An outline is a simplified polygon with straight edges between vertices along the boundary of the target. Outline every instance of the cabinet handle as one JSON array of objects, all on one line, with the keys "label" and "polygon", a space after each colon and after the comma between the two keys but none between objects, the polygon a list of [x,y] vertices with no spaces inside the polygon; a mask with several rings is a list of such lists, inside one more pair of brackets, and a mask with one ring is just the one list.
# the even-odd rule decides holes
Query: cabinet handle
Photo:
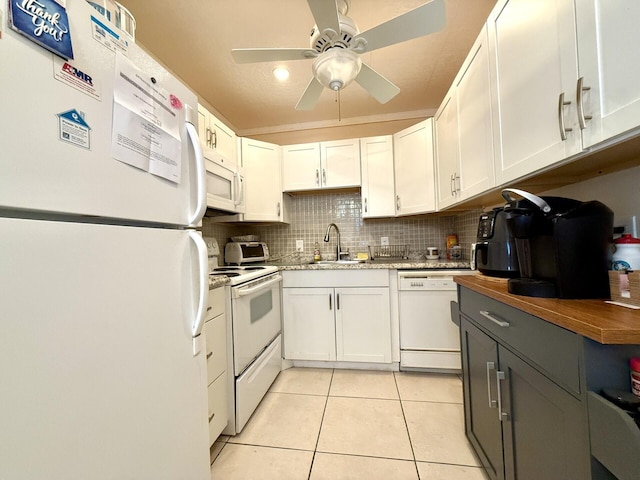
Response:
[{"label": "cabinet handle", "polygon": [[365,196],[364,201],[364,210],[366,214],[368,212],[367,199]]},{"label": "cabinet handle", "polygon": [[340,308],[340,297],[338,292],[336,295],[336,310],[339,310]]},{"label": "cabinet handle", "polygon": [[209,417],[209,421],[210,423],[215,416],[215,413],[214,413],[210,415]]},{"label": "cabinet handle", "polygon": [[401,196],[397,195],[396,200],[396,208],[399,212],[400,208],[400,197]]},{"label": "cabinet handle", "polygon": [[499,319],[493,316],[490,312],[486,311],[479,311],[480,315],[481,315],[495,324],[501,327],[506,328],[510,326],[510,323],[506,321],[502,320]]},{"label": "cabinet handle", "polygon": [[593,117],[590,115],[584,116],[584,98],[583,92],[588,91],[592,88],[588,86],[583,86],[584,77],[580,77],[577,82],[577,107],[579,124],[581,129],[586,129],[586,120],[591,120]]},{"label": "cabinet handle", "polygon": [[277,217],[279,218],[281,214],[281,204],[279,201],[277,204]]},{"label": "cabinet handle", "polygon": [[206,358],[207,360],[213,356],[213,352],[209,352],[206,356]]},{"label": "cabinet handle", "polygon": [[565,127],[564,110],[564,106],[568,106],[572,103],[569,101],[565,101],[564,98],[565,95],[564,92],[559,95],[558,110],[558,118],[560,130],[561,140],[564,141],[567,139],[567,132],[571,132],[572,128]]},{"label": "cabinet handle", "polygon": [[332,310],[332,294],[329,294],[329,309]]},{"label": "cabinet handle", "polygon": [[454,174],[451,174],[450,179],[450,191],[452,196],[455,196],[455,185]]},{"label": "cabinet handle", "polygon": [[490,372],[495,369],[495,363],[493,362],[487,362],[486,365],[487,386],[488,392],[488,400],[489,408],[496,408],[497,404],[496,400],[493,400],[491,396],[491,379]]},{"label": "cabinet handle", "polygon": [[316,185],[319,186],[320,186],[320,182],[319,171],[317,168],[315,172],[316,178]]},{"label": "cabinet handle", "polygon": [[498,413],[498,418],[500,422],[506,421],[509,417],[508,413],[502,411],[502,400],[501,385],[501,381],[504,381],[506,377],[505,372],[501,371],[497,371],[496,374],[497,393]]},{"label": "cabinet handle", "polygon": [[212,145],[214,149],[217,149],[217,131],[213,130],[215,131],[212,131]]},{"label": "cabinet handle", "polygon": [[323,183],[323,184],[325,187],[327,183],[326,176],[326,171],[323,167],[322,171]]}]

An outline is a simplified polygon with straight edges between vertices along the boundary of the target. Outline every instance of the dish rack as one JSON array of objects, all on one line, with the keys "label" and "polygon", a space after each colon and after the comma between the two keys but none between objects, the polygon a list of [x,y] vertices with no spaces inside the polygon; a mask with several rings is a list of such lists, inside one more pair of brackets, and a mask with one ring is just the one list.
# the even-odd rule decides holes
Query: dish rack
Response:
[{"label": "dish rack", "polygon": [[377,258],[381,258],[390,259],[394,258],[401,259],[408,259],[408,245],[368,245],[369,253],[369,259],[374,260]]}]

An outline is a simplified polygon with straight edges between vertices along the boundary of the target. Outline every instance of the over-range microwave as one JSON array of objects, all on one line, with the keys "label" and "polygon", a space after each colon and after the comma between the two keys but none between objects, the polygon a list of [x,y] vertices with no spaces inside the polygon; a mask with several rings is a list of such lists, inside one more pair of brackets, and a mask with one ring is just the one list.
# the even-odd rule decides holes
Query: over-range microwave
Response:
[{"label": "over-range microwave", "polygon": [[219,211],[233,213],[245,213],[244,188],[244,175],[241,169],[234,163],[212,151],[208,151],[205,155],[207,194],[207,207]]}]

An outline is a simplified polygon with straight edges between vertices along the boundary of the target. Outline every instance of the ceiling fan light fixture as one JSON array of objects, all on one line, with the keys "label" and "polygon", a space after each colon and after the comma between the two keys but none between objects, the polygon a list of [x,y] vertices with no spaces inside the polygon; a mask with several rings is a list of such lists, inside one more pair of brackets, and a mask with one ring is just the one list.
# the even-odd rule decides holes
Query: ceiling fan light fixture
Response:
[{"label": "ceiling fan light fixture", "polygon": [[273,74],[276,79],[282,81],[286,81],[289,77],[289,70],[284,67],[278,67],[273,70]]},{"label": "ceiling fan light fixture", "polygon": [[340,90],[352,83],[359,73],[362,66],[362,62],[360,56],[348,49],[336,48],[332,48],[315,59],[313,65],[313,72],[318,81],[325,87],[335,91]]}]

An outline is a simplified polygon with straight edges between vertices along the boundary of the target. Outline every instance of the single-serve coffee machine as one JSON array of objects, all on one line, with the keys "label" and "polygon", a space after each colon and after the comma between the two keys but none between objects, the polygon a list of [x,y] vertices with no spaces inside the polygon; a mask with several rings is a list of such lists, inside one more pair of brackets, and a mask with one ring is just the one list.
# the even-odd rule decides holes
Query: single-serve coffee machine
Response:
[{"label": "single-serve coffee machine", "polygon": [[[507,202],[504,208],[508,228],[515,240],[520,276],[509,280],[508,289],[510,293],[527,296],[570,299],[609,298],[608,263],[609,247],[613,232],[613,212],[605,205],[597,201],[584,202],[560,197],[539,197],[528,192],[515,189],[506,189],[501,193]],[[515,196],[522,197],[519,201]]]}]

